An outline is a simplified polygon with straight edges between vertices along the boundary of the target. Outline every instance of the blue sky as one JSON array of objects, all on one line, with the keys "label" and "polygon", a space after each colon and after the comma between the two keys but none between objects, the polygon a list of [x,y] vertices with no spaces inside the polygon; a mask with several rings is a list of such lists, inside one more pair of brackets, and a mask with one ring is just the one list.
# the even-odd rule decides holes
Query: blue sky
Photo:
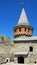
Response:
[{"label": "blue sky", "polygon": [[[28,18],[30,25],[34,27],[34,30],[33,35],[36,36],[37,36],[37,0],[0,0],[0,35],[8,36],[9,37],[13,38],[14,34],[13,33],[13,28],[18,22],[21,12],[22,8],[24,7],[24,8],[26,12],[26,14]],[[22,3],[23,3],[23,4],[22,5]]]}]

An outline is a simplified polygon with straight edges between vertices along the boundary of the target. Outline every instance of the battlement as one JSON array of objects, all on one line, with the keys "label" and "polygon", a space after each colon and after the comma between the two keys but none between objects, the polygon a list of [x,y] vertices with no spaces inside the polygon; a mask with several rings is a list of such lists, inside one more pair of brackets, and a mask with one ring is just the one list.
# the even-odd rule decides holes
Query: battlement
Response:
[{"label": "battlement", "polygon": [[10,37],[2,36],[0,36],[0,42],[8,42],[12,41]]}]

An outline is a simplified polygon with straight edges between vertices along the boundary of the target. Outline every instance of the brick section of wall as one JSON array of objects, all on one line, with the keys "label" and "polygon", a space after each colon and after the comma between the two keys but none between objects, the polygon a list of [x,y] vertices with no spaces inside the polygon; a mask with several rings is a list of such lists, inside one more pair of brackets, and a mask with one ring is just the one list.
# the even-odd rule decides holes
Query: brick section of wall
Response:
[{"label": "brick section of wall", "polygon": [[17,28],[15,32],[14,30],[14,36],[16,36],[19,35],[17,36],[22,35],[26,35],[31,36],[32,34],[32,30],[27,28],[23,28],[25,27],[21,28],[21,31],[20,28]]}]

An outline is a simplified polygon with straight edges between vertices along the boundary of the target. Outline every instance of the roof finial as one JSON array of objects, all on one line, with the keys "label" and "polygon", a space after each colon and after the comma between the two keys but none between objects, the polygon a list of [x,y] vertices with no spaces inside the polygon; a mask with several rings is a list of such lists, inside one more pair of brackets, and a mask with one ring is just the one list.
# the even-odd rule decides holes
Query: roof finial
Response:
[{"label": "roof finial", "polygon": [[24,2],[21,2],[21,4],[24,8]]}]

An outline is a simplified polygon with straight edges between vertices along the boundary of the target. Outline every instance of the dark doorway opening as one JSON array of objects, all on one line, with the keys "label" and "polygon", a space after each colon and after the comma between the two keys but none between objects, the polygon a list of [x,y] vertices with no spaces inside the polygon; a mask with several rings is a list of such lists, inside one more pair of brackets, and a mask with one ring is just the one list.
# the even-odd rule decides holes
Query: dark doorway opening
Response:
[{"label": "dark doorway opening", "polygon": [[18,63],[20,63],[24,64],[24,57],[20,56],[19,58],[18,56]]}]

